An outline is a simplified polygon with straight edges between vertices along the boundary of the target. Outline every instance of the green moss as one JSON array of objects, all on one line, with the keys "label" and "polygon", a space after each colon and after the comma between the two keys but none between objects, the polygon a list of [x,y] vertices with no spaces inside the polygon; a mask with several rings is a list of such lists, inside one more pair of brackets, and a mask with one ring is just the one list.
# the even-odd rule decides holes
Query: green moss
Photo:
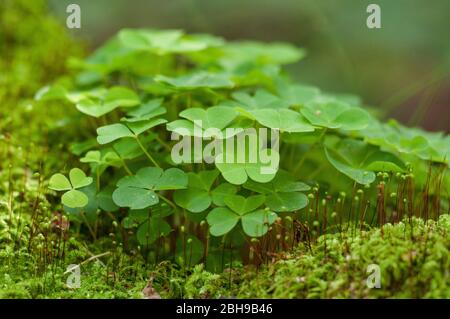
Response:
[{"label": "green moss", "polygon": [[[119,247],[109,255],[95,259],[81,265],[81,288],[72,290],[65,285],[69,275],[64,273],[68,264],[79,264],[106,249],[107,241],[87,247],[74,238],[69,241],[69,248],[64,262],[56,261],[42,269],[39,260],[29,255],[24,251],[17,254],[11,248],[0,253],[0,295],[4,298],[143,298],[142,291],[149,279],[153,277],[153,288],[164,298],[225,298],[229,297],[248,298],[450,298],[449,257],[450,241],[448,234],[450,227],[450,215],[442,215],[438,222],[430,221],[426,224],[420,219],[414,220],[411,237],[411,226],[407,223],[384,226],[383,233],[377,228],[353,234],[352,228],[340,234],[321,236],[317,242],[311,244],[312,252],[307,246],[301,245],[269,265],[260,267],[236,265],[217,274],[206,271],[201,264],[185,272],[178,266],[165,261],[157,266],[145,264],[141,257],[125,255]],[[369,264],[378,264],[381,269],[381,289],[369,289],[366,284]]]},{"label": "green moss", "polygon": [[[352,237],[351,232],[324,236],[314,245],[312,254],[306,247],[301,247],[287,257],[258,272],[248,272],[240,281],[236,295],[240,297],[277,298],[424,298],[448,298],[450,294],[449,277],[450,261],[449,257],[450,241],[447,235],[450,228],[450,218],[446,214],[437,222],[431,221],[426,225],[419,219],[414,222],[413,237],[409,225],[402,223],[395,225],[387,225],[383,228],[384,236],[379,228],[359,233]],[[381,271],[381,289],[369,289],[366,284],[368,275],[367,268],[371,264],[379,264]]]},{"label": "green moss", "polygon": [[[228,282],[229,272],[217,276],[204,271],[199,274],[199,267],[186,280],[186,297],[203,298],[206,290],[211,297],[226,296],[234,296],[240,298],[450,298],[450,260],[449,256],[450,242],[448,235],[450,228],[450,215],[444,215],[436,222],[431,220],[426,225],[420,218],[414,221],[411,234],[411,227],[407,222],[383,227],[383,236],[380,229],[373,229],[352,234],[352,230],[337,234],[322,236],[317,243],[312,244],[312,252],[305,246],[301,246],[274,263],[258,269],[237,267],[233,269],[230,287]],[[367,268],[369,264],[379,264],[381,271],[381,288],[368,289],[366,282],[368,277]]]}]

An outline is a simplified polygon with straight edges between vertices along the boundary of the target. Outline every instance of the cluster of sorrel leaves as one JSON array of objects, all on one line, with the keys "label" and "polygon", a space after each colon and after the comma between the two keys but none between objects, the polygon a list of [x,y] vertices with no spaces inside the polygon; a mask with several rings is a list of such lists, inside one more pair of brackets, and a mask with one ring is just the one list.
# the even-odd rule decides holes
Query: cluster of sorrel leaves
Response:
[{"label": "cluster of sorrel leaves", "polygon": [[[202,34],[189,35],[177,30],[137,30],[125,29],[85,60],[71,59],[68,65],[79,70],[78,76],[70,81],[60,81],[39,91],[35,98],[40,101],[59,100],[62,108],[74,106],[83,114],[79,127],[86,139],[74,142],[69,149],[80,158],[87,175],[78,168],[70,169],[67,177],[62,174],[53,175],[49,182],[49,189],[62,192],[62,204],[72,220],[86,223],[93,237],[99,236],[98,220],[110,219],[122,231],[117,231],[127,249],[134,243],[141,251],[154,258],[168,258],[173,255],[180,263],[191,265],[200,261],[215,263],[224,253],[225,246],[236,252],[246,251],[251,255],[253,245],[258,245],[273,232],[277,233],[270,239],[281,241],[284,248],[296,237],[295,225],[301,225],[300,232],[308,233],[315,224],[318,233],[327,230],[326,221],[334,218],[340,222],[351,220],[379,224],[390,220],[380,212],[391,198],[394,218],[403,209],[403,214],[416,215],[423,210],[414,201],[423,202],[423,197],[410,195],[426,186],[426,195],[441,211],[449,181],[445,175],[450,147],[450,137],[404,126],[394,121],[382,123],[375,118],[370,107],[363,106],[358,97],[326,93],[315,87],[292,82],[281,65],[297,62],[305,55],[303,50],[284,43],[227,42],[220,38]],[[260,174],[260,163],[195,163],[175,165],[169,155],[175,142],[170,137],[173,131],[183,127],[194,139],[196,120],[203,120],[203,129],[212,128],[246,127],[278,129],[280,133],[279,168],[274,174]],[[440,173],[433,176],[440,183],[432,183],[431,171],[437,168]],[[395,191],[385,191],[385,182]]]}]

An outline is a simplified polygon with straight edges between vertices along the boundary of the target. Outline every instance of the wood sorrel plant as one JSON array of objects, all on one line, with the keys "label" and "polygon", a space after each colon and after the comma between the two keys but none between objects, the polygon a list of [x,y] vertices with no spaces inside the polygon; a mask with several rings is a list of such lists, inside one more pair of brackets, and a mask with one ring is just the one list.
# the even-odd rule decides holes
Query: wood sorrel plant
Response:
[{"label": "wood sorrel plant", "polygon": [[[119,221],[120,235],[128,251],[136,246],[152,260],[172,257],[184,266],[206,261],[208,267],[215,268],[228,256],[252,261],[253,256],[290,247],[300,238],[309,241],[313,236],[341,229],[344,220],[361,225],[374,225],[413,216],[434,217],[449,209],[445,197],[450,181],[446,174],[450,144],[450,137],[403,126],[396,122],[380,123],[357,98],[326,93],[317,88],[292,82],[283,71],[282,65],[296,62],[304,56],[304,51],[286,43],[226,42],[220,38],[202,34],[189,35],[177,30],[124,30],[85,60],[71,60],[69,65],[81,71],[71,84],[61,82],[41,89],[35,98],[42,101],[58,99],[76,107],[83,116],[79,123],[88,139],[73,142],[70,150],[80,158],[89,177],[78,169],[70,171],[70,180],[58,173],[50,179],[50,189],[64,192],[62,202],[72,221],[84,221],[91,230],[98,219]],[[244,156],[257,155],[255,161],[217,161],[217,156],[230,150],[218,147],[239,133],[227,134],[226,129],[255,129],[266,128],[279,132],[279,149],[266,144],[253,150],[244,145]],[[199,160],[195,154],[183,154],[184,161],[174,161],[171,154],[178,141],[171,138],[174,131],[202,149],[209,148],[211,161]],[[262,174],[261,150],[271,155],[277,164],[271,173]]]}]

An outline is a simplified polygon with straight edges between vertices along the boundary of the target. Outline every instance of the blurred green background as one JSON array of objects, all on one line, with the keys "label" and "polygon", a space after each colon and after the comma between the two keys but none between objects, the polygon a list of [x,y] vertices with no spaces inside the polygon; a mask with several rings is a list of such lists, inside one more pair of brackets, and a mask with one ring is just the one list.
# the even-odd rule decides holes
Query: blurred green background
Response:
[{"label": "blurred green background", "polygon": [[[191,32],[211,33],[229,39],[253,39],[265,41],[288,41],[308,50],[307,58],[288,69],[291,75],[301,82],[316,85],[325,90],[359,95],[367,105],[378,107],[383,116],[396,118],[409,125],[419,125],[434,131],[450,131],[450,0],[442,0],[236,0],[49,0],[50,9],[65,23],[67,4],[74,3],[80,4],[82,17],[82,28],[73,32],[75,36],[83,38],[94,48],[123,27],[178,28]],[[371,2],[381,6],[382,29],[368,29],[366,25],[367,14],[366,9]]]}]

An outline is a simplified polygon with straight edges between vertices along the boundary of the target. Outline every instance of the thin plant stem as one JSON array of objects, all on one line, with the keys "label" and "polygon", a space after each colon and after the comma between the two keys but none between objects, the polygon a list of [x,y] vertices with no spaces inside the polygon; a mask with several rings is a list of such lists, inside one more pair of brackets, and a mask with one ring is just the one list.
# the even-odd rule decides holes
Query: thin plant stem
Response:
[{"label": "thin plant stem", "polygon": [[139,136],[135,136],[135,138],[140,147],[149,160],[157,167],[160,168],[160,167],[156,161],[154,159],[148,152],[138,137]]}]

